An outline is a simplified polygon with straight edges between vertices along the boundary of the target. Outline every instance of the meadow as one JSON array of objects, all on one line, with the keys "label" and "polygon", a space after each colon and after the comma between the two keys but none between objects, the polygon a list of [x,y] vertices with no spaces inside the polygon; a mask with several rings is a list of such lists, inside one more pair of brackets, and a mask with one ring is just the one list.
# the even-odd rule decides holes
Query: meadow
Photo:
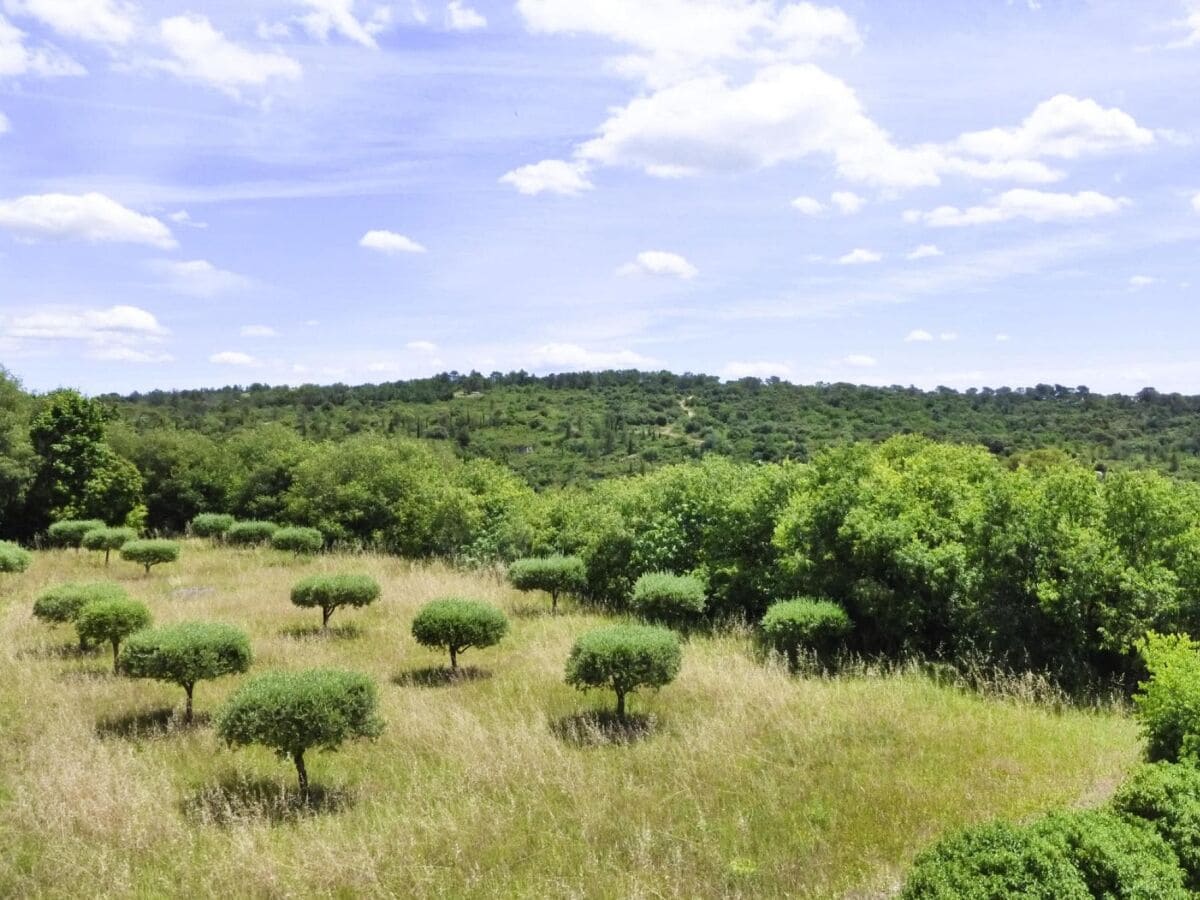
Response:
[{"label": "meadow", "polygon": [[[1000,817],[1022,820],[1053,807],[1102,803],[1141,756],[1136,724],[1118,707],[1076,708],[1023,695],[990,696],[933,680],[914,667],[862,668],[834,677],[790,675],[783,664],[758,657],[748,629],[689,637],[679,678],[658,693],[640,693],[631,701],[649,733],[617,742],[587,714],[611,706],[611,695],[579,693],[563,683],[563,663],[576,636],[607,618],[568,602],[551,617],[548,598],[514,591],[499,575],[374,555],[296,557],[268,549],[231,550],[190,539],[179,561],[145,576],[137,565],[68,550],[40,551],[29,570],[0,580],[0,896],[90,896],[669,897],[887,897],[896,891],[914,854],[953,827]],[[29,615],[36,592],[59,581],[113,578],[150,607],[157,624],[194,620],[232,622],[251,634],[255,656],[253,671],[335,666],[368,673],[379,684],[382,737],[309,757],[314,803],[300,808],[292,766],[260,748],[230,750],[217,740],[206,718],[247,675],[200,683],[196,690],[197,726],[185,729],[171,713],[182,708],[181,689],[112,675],[108,653],[80,654],[69,627],[47,627]],[[408,627],[423,602],[447,595],[473,596],[504,608],[514,627],[497,647],[465,653],[468,676],[447,682],[442,655],[417,646]],[[366,571],[383,585],[382,600],[362,610],[338,610],[329,636],[319,634],[320,613],[291,606],[288,591],[299,577],[323,571]]]}]

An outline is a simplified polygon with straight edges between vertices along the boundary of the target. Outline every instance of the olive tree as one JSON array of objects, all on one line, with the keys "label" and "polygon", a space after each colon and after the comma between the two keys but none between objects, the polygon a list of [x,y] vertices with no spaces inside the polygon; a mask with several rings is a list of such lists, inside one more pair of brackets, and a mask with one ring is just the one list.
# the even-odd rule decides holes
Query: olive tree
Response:
[{"label": "olive tree", "polygon": [[82,545],[85,549],[104,552],[105,567],[109,565],[110,555],[113,550],[119,550],[127,543],[136,539],[136,533],[133,529],[125,527],[103,527],[89,531],[83,536]]},{"label": "olive tree", "polygon": [[705,581],[693,575],[680,575],[664,572],[650,572],[640,576],[634,585],[631,601],[632,609],[641,617],[648,620],[678,626],[687,626],[695,623],[704,614],[707,602]]},{"label": "olive tree", "polygon": [[256,520],[248,520],[244,521],[237,521],[228,527],[224,533],[224,540],[231,545],[242,546],[260,545],[269,542],[274,533],[278,530],[279,526],[272,522]]},{"label": "olive tree", "polygon": [[524,558],[513,561],[508,568],[508,577],[513,586],[523,591],[541,590],[550,593],[552,601],[552,613],[557,613],[557,604],[560,594],[574,594],[583,590],[586,585],[586,570],[583,560],[576,556],[553,555],[545,557]]},{"label": "olive tree", "polygon": [[219,541],[228,531],[235,522],[234,516],[230,514],[218,513],[202,513],[195,516],[188,525],[191,533],[199,537],[209,538]]},{"label": "olive tree", "polygon": [[118,660],[121,643],[131,635],[149,626],[151,618],[148,608],[141,602],[122,597],[92,600],[81,608],[75,620],[75,625],[81,645],[97,644],[103,641],[111,642],[114,672],[118,672]]},{"label": "olive tree", "polygon": [[[35,599],[33,606],[34,617],[48,624],[63,624],[75,622],[84,606],[93,601],[102,600],[127,599],[127,594],[123,586],[110,582],[92,582],[88,583],[68,582],[53,586],[42,591]],[[88,643],[80,637],[80,649],[86,648]]]},{"label": "olive tree", "polygon": [[193,692],[197,682],[247,671],[253,659],[249,638],[241,629],[224,623],[185,622],[142,631],[130,637],[120,655],[120,670],[131,677],[153,679],[178,685],[185,690],[186,698],[184,721],[190,724],[193,719]]},{"label": "olive tree", "polygon": [[82,544],[83,537],[90,531],[105,527],[107,523],[96,519],[79,520],[75,519],[63,520],[52,523],[47,530],[47,536],[51,545],[58,547],[72,547],[78,550]]},{"label": "olive tree", "polygon": [[165,563],[178,561],[180,553],[179,545],[173,541],[158,539],[145,539],[126,542],[120,549],[120,554],[123,559],[143,565],[148,576],[152,566]]},{"label": "olive tree", "polygon": [[32,554],[13,543],[0,541],[0,573],[13,574],[24,572],[32,562]]},{"label": "olive tree", "polygon": [[297,555],[318,553],[324,547],[324,537],[318,529],[307,527],[284,527],[274,532],[270,539],[272,547],[279,550],[292,552]]},{"label": "olive tree", "polygon": [[294,585],[291,592],[291,602],[300,608],[320,608],[322,612],[322,630],[327,632],[330,617],[336,609],[343,606],[364,607],[374,602],[380,596],[381,590],[377,581],[368,575],[346,574],[316,575],[301,580]]},{"label": "olive tree", "polygon": [[481,648],[496,645],[508,631],[508,620],[502,611],[490,604],[462,598],[445,598],[430,602],[419,611],[411,626],[413,636],[419,644],[427,647],[448,649],[452,671],[457,669],[458,654],[473,647]]},{"label": "olive tree", "polygon": [[216,718],[216,733],[232,747],[257,744],[273,749],[282,758],[291,759],[296,768],[301,796],[306,803],[309,798],[309,782],[304,756],[309,749],[335,750],[348,739],[378,737],[384,725],[377,715],[377,690],[373,681],[364,674],[332,669],[318,669],[298,672],[271,672],[254,677],[239,688],[218,712]]},{"label": "olive tree", "polygon": [[799,652],[803,647],[824,657],[832,652],[852,629],[852,623],[844,609],[835,603],[803,598],[772,603],[760,623],[763,640],[767,645],[786,656],[790,670],[795,670],[799,663]]},{"label": "olive tree", "polygon": [[616,696],[616,716],[623,721],[626,715],[626,696],[642,687],[659,688],[673,681],[680,669],[682,652],[678,636],[666,627],[623,624],[599,628],[585,633],[577,639],[568,657],[565,676],[566,683],[579,689],[604,688],[612,690]]}]

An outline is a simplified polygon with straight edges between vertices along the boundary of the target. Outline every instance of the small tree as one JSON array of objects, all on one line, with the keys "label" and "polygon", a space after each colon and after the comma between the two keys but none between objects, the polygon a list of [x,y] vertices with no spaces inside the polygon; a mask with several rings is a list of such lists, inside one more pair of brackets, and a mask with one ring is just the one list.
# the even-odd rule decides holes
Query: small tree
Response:
[{"label": "small tree", "polygon": [[199,537],[210,538],[217,542],[224,536],[235,522],[234,515],[220,513],[202,513],[195,516],[188,525],[191,533]]},{"label": "small tree", "polygon": [[553,555],[547,557],[527,558],[515,560],[508,566],[508,577],[513,586],[522,591],[542,590],[550,593],[552,600],[552,613],[556,613],[559,594],[574,594],[583,590],[586,585],[586,570],[583,560],[576,556]]},{"label": "small tree", "polygon": [[125,527],[105,527],[88,531],[82,539],[82,546],[86,549],[93,551],[104,551],[105,567],[109,564],[111,551],[120,549],[127,543],[136,539],[136,534],[133,529]]},{"label": "small tree", "polygon": [[446,598],[429,602],[418,613],[411,626],[413,636],[421,646],[448,649],[452,671],[456,670],[458,654],[473,647],[481,648],[496,645],[508,631],[508,620],[502,611],[490,604],[461,598]]},{"label": "small tree", "polygon": [[641,617],[650,621],[684,627],[694,624],[703,616],[707,604],[705,582],[694,575],[679,575],[663,572],[652,572],[641,575],[635,583],[631,600],[632,609]]},{"label": "small tree", "polygon": [[296,768],[301,796],[306,803],[309,798],[309,782],[304,756],[309,749],[335,750],[348,739],[378,737],[384,726],[376,714],[377,690],[373,681],[365,675],[346,671],[325,669],[300,672],[272,672],[257,676],[239,688],[217,714],[216,733],[231,746],[260,744],[293,761]]},{"label": "small tree", "polygon": [[224,538],[227,543],[237,546],[249,546],[266,544],[280,527],[274,523],[267,521],[249,520],[235,522],[227,528],[224,534]]},{"label": "small tree", "polygon": [[145,573],[149,575],[151,567],[158,564],[178,561],[180,550],[179,545],[173,541],[157,539],[127,541],[121,548],[119,553],[123,559],[141,564],[145,567]]},{"label": "small tree", "polygon": [[93,600],[84,605],[75,619],[75,625],[81,645],[95,644],[107,640],[112,644],[114,673],[118,671],[118,658],[121,642],[134,633],[149,626],[151,619],[150,612],[143,603],[125,598],[114,597],[107,599]]},{"label": "small tree", "polygon": [[193,720],[193,693],[196,682],[247,671],[253,658],[249,640],[245,632],[231,625],[219,623],[186,622],[143,631],[130,637],[120,655],[120,670],[131,677],[153,679],[178,685],[186,691],[185,720],[189,725]]},{"label": "small tree", "polygon": [[659,688],[673,681],[680,669],[682,653],[678,636],[668,629],[656,626],[628,625],[614,625],[593,630],[580,636],[571,650],[566,666],[566,683],[579,689],[606,688],[613,690],[616,696],[616,716],[623,721],[626,715],[626,696],[642,687]]},{"label": "small tree", "polygon": [[32,562],[32,554],[13,543],[0,541],[0,573],[11,574],[17,574],[25,571]]},{"label": "small tree", "polygon": [[824,657],[830,654],[852,629],[852,623],[844,609],[834,603],[803,598],[773,603],[768,609],[761,622],[763,640],[769,646],[785,656],[792,672],[799,666],[799,650],[804,647]]},{"label": "small tree", "polygon": [[381,594],[379,583],[368,575],[341,574],[337,575],[316,575],[301,580],[294,585],[291,592],[291,602],[300,608],[320,608],[322,612],[322,630],[327,632],[329,619],[336,609],[343,606],[364,607],[374,602]]},{"label": "small tree", "polygon": [[47,531],[47,536],[51,545],[57,547],[72,547],[78,550],[82,544],[83,537],[90,531],[105,527],[106,523],[96,519],[80,520],[71,519],[58,521],[51,524]]},{"label": "small tree", "polygon": [[275,531],[271,538],[271,544],[275,549],[292,552],[297,556],[319,552],[324,547],[324,537],[318,529],[306,527],[286,527]]},{"label": "small tree", "polygon": [[[125,589],[119,585],[111,582],[99,582],[83,583],[70,582],[56,585],[41,592],[35,599],[33,606],[34,617],[48,624],[63,624],[75,622],[84,606],[93,601],[102,600],[121,600],[128,599]],[[81,649],[85,649],[87,645],[81,635],[80,642]]]}]

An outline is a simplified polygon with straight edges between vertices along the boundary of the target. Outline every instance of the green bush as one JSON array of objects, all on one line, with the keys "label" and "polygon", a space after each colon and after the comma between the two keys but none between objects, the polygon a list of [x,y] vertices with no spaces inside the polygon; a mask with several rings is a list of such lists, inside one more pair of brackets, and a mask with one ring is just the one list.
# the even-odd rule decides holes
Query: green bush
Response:
[{"label": "green bush", "polygon": [[72,547],[77,549],[81,546],[84,535],[90,531],[106,527],[106,522],[97,519],[73,520],[63,520],[52,523],[47,530],[47,534],[50,544],[57,547]]},{"label": "green bush", "polygon": [[419,611],[411,626],[413,636],[421,646],[448,649],[452,669],[457,669],[458,654],[470,648],[481,648],[496,645],[508,631],[508,620],[502,611],[487,603],[461,598],[445,598],[430,602]]},{"label": "green bush", "polygon": [[173,541],[158,539],[146,539],[127,542],[119,549],[122,559],[143,565],[148,576],[152,566],[159,564],[178,561],[180,551],[179,545]]},{"label": "green bush", "polygon": [[85,605],[94,600],[127,599],[127,594],[123,586],[110,582],[91,582],[87,583],[67,582],[45,589],[36,597],[33,606],[33,615],[40,620],[49,624],[62,624],[74,622]]},{"label": "green bush", "polygon": [[32,554],[15,544],[10,542],[0,541],[0,573],[10,573],[14,574],[24,572],[32,562]]},{"label": "green bush", "polygon": [[200,513],[193,518],[189,524],[190,532],[196,536],[220,540],[235,522],[234,515],[219,513]]},{"label": "green bush", "polygon": [[81,645],[90,645],[108,641],[112,644],[114,672],[118,671],[118,656],[121,642],[134,633],[147,627],[151,621],[150,612],[143,603],[123,597],[111,597],[90,601],[82,607],[75,619],[75,625]]},{"label": "green bush", "polygon": [[1200,769],[1189,763],[1180,764],[1160,762],[1139,766],[1117,791],[1112,801],[1112,808],[1116,813],[1149,823],[1174,851],[1186,876],[1188,887],[1194,891],[1200,891]]},{"label": "green bush", "polygon": [[105,565],[109,564],[111,551],[120,549],[127,543],[136,539],[136,533],[132,528],[122,527],[104,527],[88,531],[83,537],[81,546],[91,551],[104,551]]},{"label": "green bush", "polygon": [[1136,716],[1140,723],[1147,742],[1147,754],[1151,761],[1161,760],[1174,761],[1185,758],[1196,760],[1200,754],[1200,644],[1183,635],[1164,635],[1150,633],[1136,645],[1150,674],[1149,680],[1139,684],[1139,691],[1134,697]]},{"label": "green bush", "polygon": [[267,521],[249,520],[235,522],[225,530],[224,537],[225,541],[232,545],[241,546],[258,545],[268,543],[279,527],[275,523]]},{"label": "green bush", "polygon": [[579,689],[606,688],[613,690],[616,696],[616,713],[619,719],[625,719],[627,695],[642,687],[659,688],[673,681],[680,669],[682,655],[679,639],[674,632],[658,626],[616,625],[596,629],[581,635],[573,646],[566,664],[566,683]]},{"label": "green bush", "polygon": [[693,624],[704,615],[707,603],[705,582],[694,575],[678,575],[665,572],[650,572],[640,576],[634,584],[631,601],[632,610],[642,618],[652,621],[684,627]]},{"label": "green bush", "polygon": [[317,575],[306,578],[296,583],[291,590],[291,602],[298,607],[309,608],[321,608],[323,617],[322,629],[327,631],[330,617],[338,607],[347,606],[360,608],[371,604],[380,596],[381,590],[377,580],[367,575],[339,574],[335,575]]},{"label": "green bush", "polygon": [[273,547],[278,550],[294,552],[297,556],[303,554],[311,554],[319,552],[324,547],[324,537],[318,529],[305,527],[284,527],[274,532],[270,539]]},{"label": "green bush", "polygon": [[268,747],[284,758],[290,758],[296,767],[301,794],[307,801],[309,788],[304,755],[311,748],[334,750],[349,739],[378,737],[384,726],[376,714],[377,690],[373,681],[365,675],[339,670],[321,669],[299,672],[272,672],[257,676],[240,687],[216,715],[217,734],[231,746],[258,744]]},{"label": "green bush", "polygon": [[193,720],[193,693],[196,682],[247,671],[253,659],[249,638],[241,629],[228,624],[199,622],[185,622],[142,631],[130,637],[120,654],[119,670],[132,677],[158,680],[182,686],[186,692],[185,721],[189,723]]},{"label": "green bush", "polygon": [[585,565],[582,559],[576,556],[551,555],[553,556],[517,559],[508,565],[508,577],[512,585],[522,591],[541,590],[550,593],[552,600],[552,613],[556,613],[559,594],[577,594],[586,587],[587,579]]},{"label": "green bush", "polygon": [[793,671],[797,667],[801,648],[825,656],[832,652],[851,631],[852,624],[845,610],[832,602],[798,598],[771,604],[761,622],[762,637],[765,644],[786,656],[789,666]]}]

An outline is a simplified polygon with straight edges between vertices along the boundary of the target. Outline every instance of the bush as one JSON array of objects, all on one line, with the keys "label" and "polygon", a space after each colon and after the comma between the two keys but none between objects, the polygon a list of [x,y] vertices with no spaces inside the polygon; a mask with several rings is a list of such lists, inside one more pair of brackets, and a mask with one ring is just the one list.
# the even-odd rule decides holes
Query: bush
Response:
[{"label": "bush", "polygon": [[335,610],[341,606],[364,607],[374,602],[381,594],[379,583],[368,575],[342,574],[338,575],[318,575],[305,578],[294,585],[291,592],[291,602],[298,607],[310,608],[319,607],[322,611],[322,629],[327,631],[329,619]]},{"label": "bush", "polygon": [[151,621],[150,612],[143,603],[122,597],[112,597],[92,600],[83,606],[74,621],[81,645],[87,645],[108,641],[112,644],[114,672],[118,671],[118,658],[121,641],[149,625]]},{"label": "bush", "polygon": [[148,576],[153,565],[177,561],[180,553],[179,545],[172,541],[156,539],[136,540],[125,543],[120,550],[121,559],[142,564]]},{"label": "bush", "polygon": [[640,576],[634,584],[631,604],[634,611],[644,619],[673,625],[684,626],[695,623],[704,613],[706,606],[706,588],[703,580],[693,575],[677,575],[665,572],[650,572]]},{"label": "bush", "polygon": [[1151,761],[1161,760],[1174,761],[1185,758],[1196,760],[1200,752],[1200,644],[1183,635],[1163,635],[1151,633],[1136,645],[1151,676],[1149,680],[1139,684],[1139,692],[1134,696],[1135,712],[1147,741],[1147,753]]},{"label": "bush", "polygon": [[127,543],[137,538],[134,529],[123,527],[103,527],[86,532],[82,540],[82,546],[91,551],[104,551],[105,557],[105,566],[109,564],[111,551],[120,549]]},{"label": "bush", "polygon": [[90,531],[106,527],[106,522],[97,519],[73,520],[63,520],[52,523],[47,530],[47,534],[50,544],[57,547],[73,547],[77,549],[81,546],[84,535]]},{"label": "bush", "polygon": [[319,552],[324,547],[324,538],[321,532],[315,528],[301,527],[286,527],[275,531],[271,538],[271,544],[275,549],[294,552],[297,556],[303,554],[310,554]]},{"label": "bush", "polygon": [[616,716],[624,720],[626,695],[642,687],[659,688],[673,681],[679,671],[681,663],[681,650],[678,636],[668,629],[654,626],[616,625],[593,630],[580,636],[571,650],[566,666],[566,683],[582,690],[589,688],[608,688],[616,693]]},{"label": "bush", "polygon": [[1158,762],[1144,765],[1138,768],[1117,791],[1112,801],[1112,808],[1118,814],[1149,823],[1173,850],[1185,874],[1189,889],[1200,890],[1200,770],[1193,765]]},{"label": "bush", "polygon": [[0,541],[0,573],[20,573],[25,571],[32,562],[32,554],[17,545],[10,542]]},{"label": "bush", "polygon": [[372,679],[358,673],[328,669],[299,672],[272,672],[255,677],[240,688],[218,712],[216,726],[218,735],[232,747],[253,744],[264,745],[295,764],[302,796],[308,801],[309,787],[304,755],[311,748],[334,750],[348,739],[377,737],[382,731],[383,723],[376,715],[377,691]]},{"label": "bush", "polygon": [[195,516],[188,525],[191,533],[199,537],[211,538],[215,540],[221,539],[235,522],[234,515],[221,513],[202,513]]},{"label": "bush", "polygon": [[253,659],[249,639],[243,631],[231,625],[219,623],[185,622],[142,631],[129,638],[120,656],[120,670],[131,677],[153,679],[178,685],[184,688],[186,694],[185,721],[189,723],[193,720],[193,695],[195,684],[199,681],[247,671]]},{"label": "bush", "polygon": [[513,586],[522,591],[541,590],[552,594],[552,613],[556,613],[559,595],[580,593],[586,586],[586,571],[584,561],[576,556],[553,555],[544,557],[517,559],[508,566],[508,577]]},{"label": "bush", "polygon": [[829,655],[853,628],[846,611],[835,603],[804,598],[774,603],[767,611],[760,624],[764,643],[786,656],[790,668],[794,671],[798,665],[800,648],[808,649],[822,656]]},{"label": "bush", "polygon": [[279,528],[275,523],[266,521],[250,520],[234,522],[224,533],[224,539],[230,544],[240,546],[258,545],[267,543]]},{"label": "bush", "polygon": [[124,587],[111,582],[93,582],[87,583],[65,582],[43,590],[35,599],[33,606],[33,615],[40,620],[49,624],[62,624],[74,622],[85,605],[94,600],[128,599]]},{"label": "bush", "polygon": [[472,647],[481,648],[496,645],[508,631],[508,620],[502,611],[490,604],[461,598],[446,598],[430,602],[419,611],[412,624],[412,634],[420,645],[432,648],[448,648],[452,670],[457,668],[458,654]]}]

